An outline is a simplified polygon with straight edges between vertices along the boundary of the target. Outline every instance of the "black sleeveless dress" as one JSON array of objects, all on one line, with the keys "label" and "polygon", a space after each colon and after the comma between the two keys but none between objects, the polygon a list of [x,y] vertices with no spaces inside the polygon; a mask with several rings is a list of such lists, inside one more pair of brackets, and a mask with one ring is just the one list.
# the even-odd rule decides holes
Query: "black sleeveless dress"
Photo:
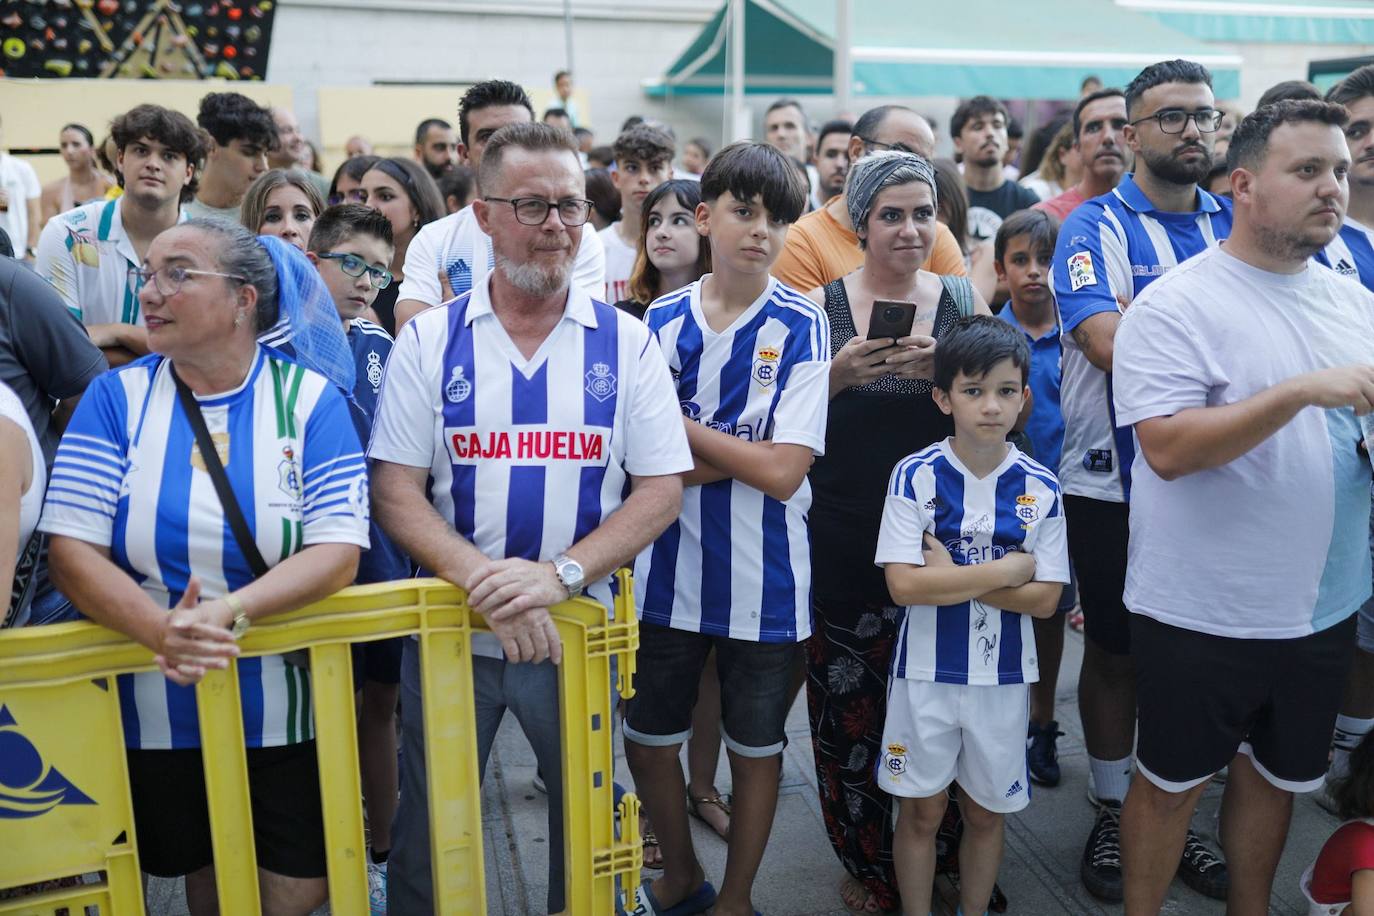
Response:
[{"label": "black sleeveless dress", "polygon": [[[808,520],[812,543],[813,595],[813,634],[808,643],[808,703],[822,814],[831,844],[844,867],[884,909],[895,909],[900,903],[892,856],[892,799],[875,784],[875,767],[885,719],[888,667],[902,617],[886,589],[883,571],[873,564],[886,491],[892,469],[900,459],[952,434],[952,421],[932,402],[930,382],[885,376],[871,383],[847,389],[830,400],[825,455],[815,461],[809,477],[814,497]],[[825,286],[825,307],[829,318],[833,356],[856,332],[842,279]],[[945,287],[939,301],[932,334],[938,339],[961,314],[956,300]],[[963,278],[944,278],[946,283],[967,283]]]}]

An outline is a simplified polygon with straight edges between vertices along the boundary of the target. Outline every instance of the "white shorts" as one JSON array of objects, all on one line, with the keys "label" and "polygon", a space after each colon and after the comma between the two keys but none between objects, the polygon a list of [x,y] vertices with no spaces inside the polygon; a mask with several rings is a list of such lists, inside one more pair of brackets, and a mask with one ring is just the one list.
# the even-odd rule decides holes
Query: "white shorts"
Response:
[{"label": "white shorts", "polygon": [[994,813],[1013,813],[1024,809],[1030,801],[1030,784],[1026,760],[1026,739],[1029,717],[1027,684],[964,685],[895,678],[889,682],[888,704],[877,776],[879,787],[893,796],[924,798],[941,793],[955,780],[976,803]]}]

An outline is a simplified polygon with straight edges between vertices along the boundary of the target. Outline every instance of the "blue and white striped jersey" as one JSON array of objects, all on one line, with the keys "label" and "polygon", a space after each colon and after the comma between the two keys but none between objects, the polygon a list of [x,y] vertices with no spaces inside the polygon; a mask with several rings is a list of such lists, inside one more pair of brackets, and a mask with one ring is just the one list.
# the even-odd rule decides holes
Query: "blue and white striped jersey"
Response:
[{"label": "blue and white striped jersey", "polygon": [[1317,261],[1360,283],[1367,289],[1374,291],[1374,231],[1348,217],[1337,235],[1326,248],[1315,256]]},{"label": "blue and white striped jersey", "polygon": [[[875,561],[880,566],[895,563],[924,566],[922,535],[929,532],[945,545],[957,565],[972,565],[999,559],[1014,550],[1029,551],[1036,559],[1035,581],[1069,582],[1069,571],[1065,521],[1058,482],[1051,472],[1011,445],[1003,462],[984,478],[977,478],[960,462],[947,439],[899,461],[891,475]],[[973,600],[951,605],[905,607],[905,619],[893,657],[891,677],[971,685],[1031,683],[1039,679],[1031,615],[1004,611]]]},{"label": "blue and white striped jersey", "polygon": [[1158,211],[1128,174],[1113,191],[1083,203],[1070,214],[1060,228],[1052,273],[1063,345],[1061,404],[1065,425],[1064,445],[1057,471],[1065,493],[1112,502],[1129,502],[1130,470],[1135,452],[1132,430],[1116,425],[1110,375],[1091,365],[1071,333],[1082,321],[1096,313],[1123,311],[1144,288],[1177,264],[1217,244],[1229,235],[1232,221],[1231,202],[1198,188],[1198,209],[1180,213]]},{"label": "blue and white striped jersey", "polygon": [[[641,619],[673,628],[759,642],[797,642],[811,633],[811,575],[809,535],[806,520],[812,496],[807,479],[785,503],[737,480],[728,479],[685,489],[681,516],[636,562],[636,598]],[[701,280],[653,302],[644,319],[658,339],[677,384],[677,395],[684,415],[706,426],[747,440],[803,445],[822,455],[828,404],[829,324],[823,309],[801,294],[772,278],[762,295],[722,333],[711,330],[700,307]]]},{"label": "blue and white striped jersey", "polygon": [[[647,328],[632,316],[591,298],[579,286],[571,288],[565,314],[529,360],[512,343],[492,307],[487,283],[447,303],[422,312],[403,327],[387,365],[368,457],[430,471],[429,497],[437,512],[487,557],[548,561],[593,531],[622,504],[632,476],[658,476],[683,473],[693,466],[667,367]],[[612,578],[586,583],[588,596],[612,608]],[[473,651],[500,658],[499,644],[486,633]]]},{"label": "blue and white striped jersey", "polygon": [[[168,360],[153,354],[96,379],[86,391],[59,445],[40,529],[109,548],[112,561],[131,575],[158,607],[174,608],[193,575],[200,579],[203,599],[215,598],[246,585],[254,578],[245,557],[241,556],[177,395]],[[314,543],[343,543],[368,547],[368,487],[363,455],[342,396],[326,379],[260,346],[244,383],[233,391],[199,399],[201,410],[259,550],[270,567]],[[247,746],[266,748],[313,738],[308,671],[285,664],[279,655],[240,660],[240,688]],[[200,744],[194,689],[175,685],[156,671],[118,677],[127,746],[145,749],[190,748]]]}]

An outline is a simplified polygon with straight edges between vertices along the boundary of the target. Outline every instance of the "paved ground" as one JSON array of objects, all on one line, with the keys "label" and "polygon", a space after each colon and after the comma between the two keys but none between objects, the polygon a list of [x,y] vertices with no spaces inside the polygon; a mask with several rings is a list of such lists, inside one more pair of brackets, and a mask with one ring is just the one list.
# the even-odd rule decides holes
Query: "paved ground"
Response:
[{"label": "paved ground", "polygon": [[[1015,914],[1116,914],[1122,908],[1098,904],[1078,884],[1078,863],[1094,812],[1086,800],[1087,762],[1074,700],[1082,639],[1072,632],[1066,641],[1065,676],[1061,678],[1059,719],[1066,734],[1060,743],[1064,782],[1054,790],[1036,789],[1030,808],[1008,822],[1006,855],[1000,879]],[[754,903],[767,916],[847,916],[836,889],[844,873],[827,842],[816,800],[815,778],[803,697],[788,719],[789,739],[776,823],[756,888]],[[541,912],[546,890],[547,847],[544,797],[533,790],[534,759],[513,721],[508,718],[494,749],[483,794],[489,915],[530,916]],[[1293,824],[1270,909],[1272,914],[1301,914],[1307,912],[1296,882],[1338,822],[1306,797],[1296,803]],[[1201,897],[1176,880],[1163,910],[1169,914],[1223,914],[1224,905]],[[695,840],[709,877],[718,882],[723,872],[725,845],[708,828],[693,820]],[[149,889],[150,914],[184,914],[186,906],[174,882],[154,881]],[[1213,783],[1207,790],[1193,825],[1208,838],[1214,837],[1222,787]],[[728,792],[729,772],[722,766],[717,787]],[[618,761],[618,780],[630,784],[622,759]],[[953,900],[940,913],[954,913]],[[949,896],[948,884],[936,890]]]}]

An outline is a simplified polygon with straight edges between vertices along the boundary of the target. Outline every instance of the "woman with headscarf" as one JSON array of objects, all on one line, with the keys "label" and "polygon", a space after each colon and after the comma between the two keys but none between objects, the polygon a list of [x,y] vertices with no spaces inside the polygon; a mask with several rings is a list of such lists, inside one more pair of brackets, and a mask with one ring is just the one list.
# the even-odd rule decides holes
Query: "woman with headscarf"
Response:
[{"label": "woman with headscarf", "polygon": [[[243,227],[218,220],[190,220],[155,237],[136,276],[151,354],[92,382],[59,444],[40,528],[51,536],[51,578],[86,616],[135,640],[154,652],[159,671],[118,676],[140,865],[148,874],[186,877],[187,906],[194,915],[216,911],[215,881],[194,685],[238,654],[236,639],[255,621],[315,602],[353,581],[361,548],[368,546],[368,491],[364,457],[341,390],[352,391],[353,363],[336,311],[320,278],[303,254],[275,237],[255,237]],[[308,670],[281,654],[239,660],[238,673],[263,911],[305,914],[327,898],[324,842]],[[257,336],[280,316],[293,333],[294,362],[258,343]]]},{"label": "woman with headscarf", "polygon": [[[822,812],[833,847],[849,874],[841,890],[847,908],[859,913],[891,911],[899,906],[892,854],[892,802],[875,781],[891,656],[902,610],[888,593],[882,570],[874,565],[886,483],[897,460],[951,434],[951,422],[932,401],[930,379],[938,338],[962,314],[989,312],[966,278],[936,275],[920,269],[934,244],[938,200],[935,171],[925,157],[887,150],[855,161],[846,182],[846,201],[866,260],[860,269],[808,294],[827,309],[831,333],[830,403],[824,456],[816,460],[810,475],[813,503],[809,519],[813,554],[814,634],[808,642],[808,698]],[[916,305],[911,334],[899,339],[867,340],[870,314],[879,299]]]}]

